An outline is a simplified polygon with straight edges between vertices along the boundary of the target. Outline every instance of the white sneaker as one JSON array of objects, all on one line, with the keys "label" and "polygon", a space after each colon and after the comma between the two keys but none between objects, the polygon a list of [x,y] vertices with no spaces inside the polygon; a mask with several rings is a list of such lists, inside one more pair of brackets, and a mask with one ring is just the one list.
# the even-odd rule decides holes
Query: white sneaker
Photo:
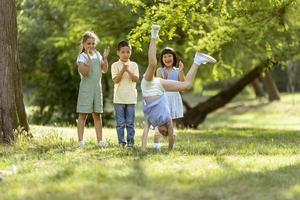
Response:
[{"label": "white sneaker", "polygon": [[152,25],[151,29],[152,27],[151,34],[151,38],[155,39],[158,38],[158,33],[160,29],[160,26],[158,25]]},{"label": "white sneaker", "polygon": [[109,146],[102,140],[98,142],[98,146],[100,147],[104,147],[102,148]]},{"label": "white sneaker", "polygon": [[207,62],[213,63],[217,62],[216,61],[213,57],[203,53],[197,52],[196,53],[194,59],[194,63],[200,65],[201,63],[204,64],[209,63]]},{"label": "white sneaker", "polygon": [[78,141],[78,143],[79,147],[83,148],[85,146],[85,142],[83,141]]},{"label": "white sneaker", "polygon": [[161,148],[161,144],[159,143],[153,143],[153,148],[157,150],[160,150]]}]

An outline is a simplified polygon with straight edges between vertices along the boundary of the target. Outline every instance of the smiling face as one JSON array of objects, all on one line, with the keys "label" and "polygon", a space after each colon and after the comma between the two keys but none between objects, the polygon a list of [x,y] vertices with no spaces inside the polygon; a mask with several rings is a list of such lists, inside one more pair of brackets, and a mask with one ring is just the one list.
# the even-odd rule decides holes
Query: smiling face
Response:
[{"label": "smiling face", "polygon": [[96,44],[95,38],[90,37],[90,38],[87,39],[83,44],[83,46],[85,50],[86,51],[90,53],[91,53],[95,50]]},{"label": "smiling face", "polygon": [[160,57],[160,60],[162,67],[166,67],[169,68],[175,66],[176,66],[177,62],[177,57],[175,52],[172,48],[168,47],[166,47],[166,48],[162,50]]},{"label": "smiling face", "polygon": [[164,64],[165,67],[169,68],[173,67],[174,59],[173,55],[169,53],[166,53],[168,54],[164,54],[162,57],[162,60]]},{"label": "smiling face", "polygon": [[118,55],[121,61],[123,62],[127,62],[129,59],[131,55],[131,48],[127,46],[123,47],[121,47],[118,51]]}]

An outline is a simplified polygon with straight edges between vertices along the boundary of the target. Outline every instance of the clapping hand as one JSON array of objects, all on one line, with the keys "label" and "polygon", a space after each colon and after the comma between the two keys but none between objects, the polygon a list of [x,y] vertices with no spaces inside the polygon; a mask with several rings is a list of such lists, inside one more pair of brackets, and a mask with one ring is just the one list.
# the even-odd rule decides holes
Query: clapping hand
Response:
[{"label": "clapping hand", "polygon": [[180,72],[183,71],[184,65],[181,60],[180,62],[179,60],[179,64],[178,67]]},{"label": "clapping hand", "polygon": [[125,72],[128,72],[129,71],[129,67],[128,63],[123,63],[123,68]]},{"label": "clapping hand", "polygon": [[108,59],[107,58],[110,52],[110,47],[106,47],[104,50],[104,51],[103,55],[104,59]]},{"label": "clapping hand", "polygon": [[87,63],[86,63],[89,67],[92,63],[92,61],[91,56],[88,50],[86,50],[87,58],[88,56]]}]

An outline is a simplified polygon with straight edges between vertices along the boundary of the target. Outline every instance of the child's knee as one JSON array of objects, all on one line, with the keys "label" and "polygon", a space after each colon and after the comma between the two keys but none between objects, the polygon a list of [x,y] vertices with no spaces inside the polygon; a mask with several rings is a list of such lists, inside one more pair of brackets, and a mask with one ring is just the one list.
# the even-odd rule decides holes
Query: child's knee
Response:
[{"label": "child's knee", "polygon": [[101,114],[99,113],[93,113],[93,117],[94,121],[100,121],[101,119]]},{"label": "child's knee", "polygon": [[80,113],[78,119],[81,120],[86,120],[87,116],[88,115],[84,113]]}]

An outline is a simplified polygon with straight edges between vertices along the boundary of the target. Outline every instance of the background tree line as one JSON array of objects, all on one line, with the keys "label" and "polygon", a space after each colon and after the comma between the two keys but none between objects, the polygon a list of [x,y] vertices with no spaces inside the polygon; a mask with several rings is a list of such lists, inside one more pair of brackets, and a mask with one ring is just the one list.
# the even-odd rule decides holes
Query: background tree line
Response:
[{"label": "background tree line", "polygon": [[[159,47],[170,46],[176,50],[188,69],[195,51],[203,51],[216,57],[218,61],[216,65],[202,69],[198,76],[197,84],[207,85],[225,81],[232,84],[219,87],[220,93],[213,98],[199,104],[194,108],[187,107],[187,117],[184,121],[186,125],[196,125],[203,121],[208,113],[226,104],[247,85],[261,79],[276,65],[286,68],[288,61],[293,62],[299,58],[300,23],[297,19],[299,11],[299,0],[274,0],[268,1],[260,0],[252,1],[240,0],[224,1],[188,0],[190,1],[168,0],[155,1],[145,0],[93,0],[89,1],[75,0],[60,1],[56,0],[45,1],[41,0],[17,1],[20,55],[23,71],[23,82],[27,105],[36,106],[33,121],[40,124],[49,123],[53,119],[74,124],[77,116],[75,109],[79,79],[75,60],[79,50],[79,43],[82,33],[87,30],[92,30],[98,34],[100,38],[99,51],[108,44],[111,48],[110,63],[117,60],[115,45],[121,40],[128,38],[133,45],[133,52],[132,59],[139,64],[140,72],[144,72],[147,59],[147,47],[150,25],[154,22],[162,26]],[[110,101],[113,88],[110,74],[103,76],[103,81],[105,102]],[[105,112],[104,117],[108,119],[112,117],[112,113]]]}]

